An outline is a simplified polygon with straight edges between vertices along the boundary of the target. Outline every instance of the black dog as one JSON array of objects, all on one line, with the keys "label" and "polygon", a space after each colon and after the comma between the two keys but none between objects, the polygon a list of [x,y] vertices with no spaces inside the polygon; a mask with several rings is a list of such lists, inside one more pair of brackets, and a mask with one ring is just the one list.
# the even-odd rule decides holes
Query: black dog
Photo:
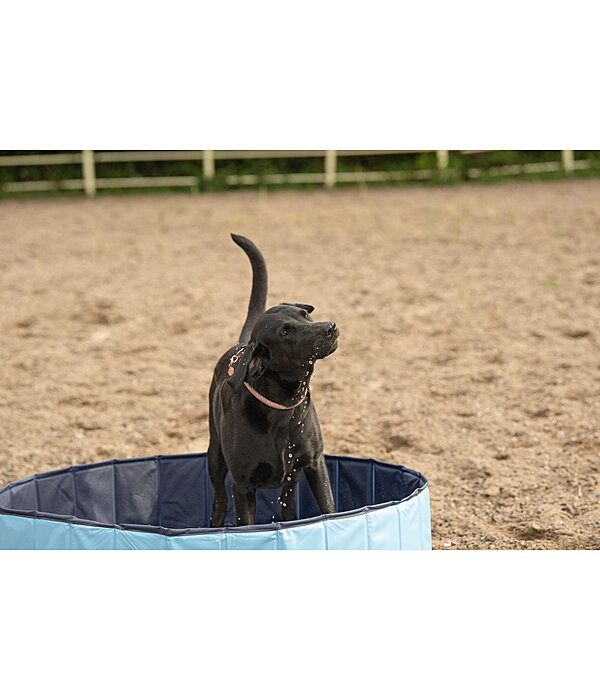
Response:
[{"label": "black dog", "polygon": [[237,345],[226,352],[216,366],[209,394],[210,442],[208,452],[208,467],[215,494],[211,518],[211,527],[223,527],[227,506],[225,479],[228,469],[232,475],[236,525],[255,524],[256,488],[282,488],[280,499],[284,520],[297,519],[295,491],[302,469],[322,513],[335,513],[335,505],[323,454],[323,438],[309,388],[315,361],[336,351],[339,332],[334,322],[314,323],[309,315],[315,308],[309,305],[283,303],[266,310],[267,270],[263,256],[255,245],[246,238],[232,234],[233,241],[248,254],[253,269],[253,282],[248,314]]}]

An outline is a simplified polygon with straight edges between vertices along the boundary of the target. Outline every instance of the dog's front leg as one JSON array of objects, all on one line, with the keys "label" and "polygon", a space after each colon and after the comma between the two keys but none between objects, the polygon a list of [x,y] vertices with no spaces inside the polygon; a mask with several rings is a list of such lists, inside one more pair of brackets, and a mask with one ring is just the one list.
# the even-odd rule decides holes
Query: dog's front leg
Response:
[{"label": "dog's front leg", "polygon": [[320,509],[322,514],[336,513],[334,500],[329,477],[324,457],[322,454],[316,461],[304,467],[304,469],[308,483]]},{"label": "dog's front leg", "polygon": [[286,480],[281,492],[280,498],[283,520],[286,521],[297,520],[296,489],[300,474],[300,469],[294,468],[289,476],[289,481]]},{"label": "dog's front leg", "polygon": [[234,481],[233,487],[234,509],[235,510],[236,526],[251,525],[255,525],[256,499],[256,489],[246,486],[237,485]]}]

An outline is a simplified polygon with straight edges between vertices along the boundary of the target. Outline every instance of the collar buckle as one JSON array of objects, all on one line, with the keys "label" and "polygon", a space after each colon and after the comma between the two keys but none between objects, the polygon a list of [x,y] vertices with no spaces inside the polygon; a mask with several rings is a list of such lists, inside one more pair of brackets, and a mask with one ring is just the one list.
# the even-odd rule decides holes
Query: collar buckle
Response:
[{"label": "collar buckle", "polygon": [[243,346],[239,351],[230,358],[227,374],[231,377],[234,373],[235,370],[233,365],[238,362],[240,357],[246,348],[248,346]]}]

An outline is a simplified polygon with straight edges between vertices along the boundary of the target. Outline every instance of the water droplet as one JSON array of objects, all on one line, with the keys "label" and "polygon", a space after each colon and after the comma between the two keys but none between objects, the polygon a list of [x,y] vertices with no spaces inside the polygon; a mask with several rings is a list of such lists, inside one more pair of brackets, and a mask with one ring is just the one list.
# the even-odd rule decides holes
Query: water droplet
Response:
[{"label": "water droplet", "polygon": [[311,360],[309,360],[309,364],[312,365],[313,363],[313,361]]},{"label": "water droplet", "polygon": [[291,481],[291,476],[288,476],[287,479],[289,481]]},{"label": "water droplet", "polygon": [[294,456],[290,453],[288,456],[291,458]]}]

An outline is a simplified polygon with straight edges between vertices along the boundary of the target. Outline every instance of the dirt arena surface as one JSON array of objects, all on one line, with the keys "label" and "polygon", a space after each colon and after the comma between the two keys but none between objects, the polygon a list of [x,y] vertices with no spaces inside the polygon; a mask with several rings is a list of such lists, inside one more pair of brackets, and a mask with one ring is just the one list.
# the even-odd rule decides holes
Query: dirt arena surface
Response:
[{"label": "dirt arena surface", "polygon": [[230,230],[251,237],[263,250],[270,270],[270,303],[297,301],[315,304],[314,320],[336,320],[341,331],[339,352],[318,364],[312,386],[328,452],[379,458],[421,470],[430,480],[434,548],[599,548],[600,539],[600,180],[332,191],[240,192],[206,195],[169,195],[0,202],[0,373],[0,486],[32,473],[110,458],[204,451],[207,446],[207,393],[215,360],[239,336],[250,292],[250,264],[228,237]]}]

